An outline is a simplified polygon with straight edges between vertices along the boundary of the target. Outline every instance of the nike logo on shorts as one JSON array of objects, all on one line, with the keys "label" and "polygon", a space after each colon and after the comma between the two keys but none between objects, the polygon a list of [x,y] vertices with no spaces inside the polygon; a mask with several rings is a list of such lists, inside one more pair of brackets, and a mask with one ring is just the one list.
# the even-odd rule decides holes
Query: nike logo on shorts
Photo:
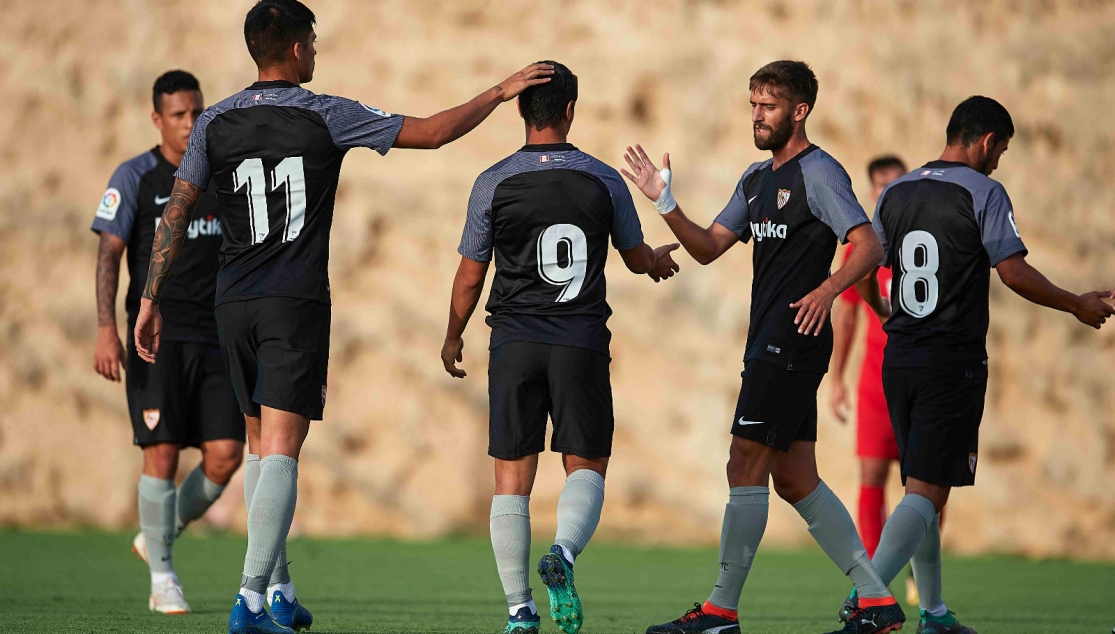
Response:
[{"label": "nike logo on shorts", "polygon": [[163,205],[167,203],[170,199],[172,197],[169,196],[162,198],[158,196],[155,196],[155,204],[158,205]]},{"label": "nike logo on shorts", "polygon": [[753,425],[758,425],[765,424],[761,421],[748,421],[741,417],[738,421],[738,424],[742,426]]}]

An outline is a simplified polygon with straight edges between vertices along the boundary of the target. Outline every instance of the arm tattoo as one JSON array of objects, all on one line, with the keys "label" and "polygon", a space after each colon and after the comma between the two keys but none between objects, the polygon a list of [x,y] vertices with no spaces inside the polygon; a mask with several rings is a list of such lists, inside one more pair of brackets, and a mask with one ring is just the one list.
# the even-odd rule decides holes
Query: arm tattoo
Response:
[{"label": "arm tattoo", "polygon": [[164,289],[165,283],[185,237],[192,213],[200,198],[202,191],[199,187],[181,179],[176,179],[170,200],[163,212],[160,224],[155,233],[147,279],[142,297],[158,303]]},{"label": "arm tattoo", "polygon": [[116,326],[115,304],[118,290],[119,267],[125,244],[123,240],[115,235],[104,232],[100,234],[97,259],[96,278],[96,289],[98,326]]}]

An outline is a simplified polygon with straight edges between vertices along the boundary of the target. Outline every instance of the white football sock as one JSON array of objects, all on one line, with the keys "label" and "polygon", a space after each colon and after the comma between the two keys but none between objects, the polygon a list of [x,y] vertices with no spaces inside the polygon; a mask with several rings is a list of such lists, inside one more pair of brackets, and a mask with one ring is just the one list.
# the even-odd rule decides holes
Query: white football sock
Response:
[{"label": "white football sock", "polygon": [[567,547],[563,545],[559,545],[562,551],[563,555],[568,562],[574,563],[575,557],[572,551]]},{"label": "white football sock", "polygon": [[269,585],[267,589],[267,597],[273,597],[275,592],[279,591],[283,594],[284,598],[287,602],[293,602],[296,596],[295,591],[295,585],[291,582],[287,582],[285,583]]},{"label": "white football sock", "polygon": [[931,608],[926,609],[926,612],[933,616],[938,617],[943,617],[947,612],[946,605],[943,603],[938,606]]},{"label": "white football sock", "polygon": [[246,605],[250,612],[257,614],[263,609],[264,597],[261,593],[242,587],[239,589],[239,594],[243,596],[246,602]]},{"label": "white football sock", "polygon": [[151,582],[153,586],[163,583],[169,580],[173,580],[176,583],[178,583],[178,579],[175,572],[171,571],[172,572],[151,572]]},{"label": "white football sock", "polygon": [[518,611],[524,607],[529,608],[532,614],[537,615],[537,610],[535,602],[532,599],[526,602],[514,605],[509,607],[509,616],[515,616]]}]

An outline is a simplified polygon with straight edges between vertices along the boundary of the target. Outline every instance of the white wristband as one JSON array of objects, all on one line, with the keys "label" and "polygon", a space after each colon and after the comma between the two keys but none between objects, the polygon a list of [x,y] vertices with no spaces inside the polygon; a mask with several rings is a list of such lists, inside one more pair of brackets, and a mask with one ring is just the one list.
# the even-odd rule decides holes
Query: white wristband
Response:
[{"label": "white wristband", "polygon": [[655,209],[662,215],[668,214],[676,208],[677,204],[672,196],[671,187],[672,172],[668,168],[660,171],[660,177],[665,181],[665,186],[654,204]]}]

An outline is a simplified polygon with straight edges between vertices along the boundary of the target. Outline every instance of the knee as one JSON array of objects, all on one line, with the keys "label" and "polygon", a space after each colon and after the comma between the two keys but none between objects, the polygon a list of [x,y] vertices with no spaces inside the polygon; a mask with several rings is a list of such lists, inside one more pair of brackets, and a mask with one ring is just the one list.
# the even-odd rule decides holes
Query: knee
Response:
[{"label": "knee", "polygon": [[733,443],[726,469],[729,486],[768,486],[770,475],[769,461],[763,452],[749,452],[744,448],[737,445],[740,443]]},{"label": "knee", "polygon": [[178,464],[179,446],[171,443],[160,443],[143,447],[144,458],[143,473],[149,476],[166,480],[173,480],[176,474]]},{"label": "knee", "polygon": [[816,487],[815,483],[799,480],[781,478],[776,475],[773,479],[773,484],[776,494],[782,499],[791,504],[795,504],[809,495]]},{"label": "knee", "polygon": [[223,486],[229,482],[236,471],[242,463],[243,457],[243,447],[238,442],[236,447],[223,447],[219,449],[205,451],[203,456],[202,471],[208,479],[216,484]]}]

